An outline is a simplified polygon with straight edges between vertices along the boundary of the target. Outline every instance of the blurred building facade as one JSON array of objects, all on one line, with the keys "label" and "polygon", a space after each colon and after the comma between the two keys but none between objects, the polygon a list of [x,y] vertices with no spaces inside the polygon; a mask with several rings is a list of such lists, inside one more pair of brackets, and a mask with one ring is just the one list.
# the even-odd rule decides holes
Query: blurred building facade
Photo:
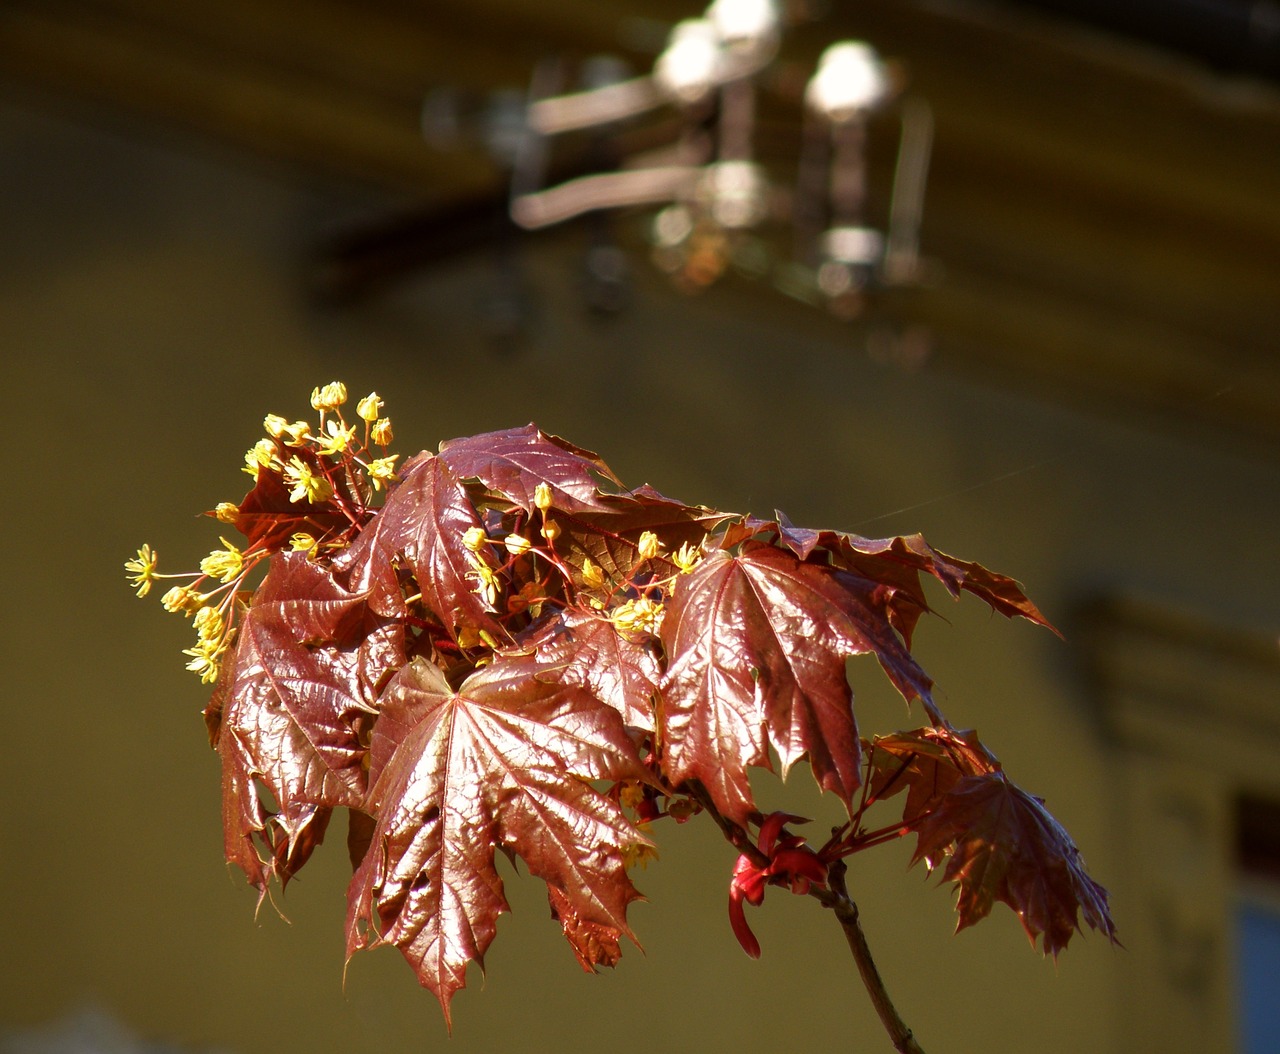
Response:
[{"label": "blurred building facade", "polygon": [[[1280,912],[1275,802],[1280,801],[1280,364],[1275,327],[1280,277],[1280,90],[1017,6],[872,2],[797,29],[800,51],[842,34],[867,37],[903,61],[936,113],[937,140],[922,242],[937,270],[927,288],[848,323],[737,276],[688,298],[647,267],[641,241],[619,234],[632,262],[628,303],[608,317],[585,309],[579,273],[588,235],[574,227],[499,249],[487,233],[423,245],[413,218],[480,215],[503,191],[484,152],[441,152],[421,140],[417,108],[432,86],[520,87],[546,51],[646,50],[657,27],[689,14],[674,4],[404,4],[163,3],[58,0],[0,11],[0,330],[13,440],[5,540],[12,559],[2,642],[15,797],[1,822],[4,930],[13,968],[0,996],[0,1025],[19,1035],[95,1007],[139,1036],[194,1050],[428,1049],[651,1050],[888,1049],[836,929],[813,904],[772,894],[758,914],[763,960],[747,962],[729,933],[723,904],[734,853],[696,823],[660,834],[663,858],[641,873],[633,922],[645,947],[599,978],[578,971],[533,887],[507,872],[512,904],[482,975],[454,1002],[454,1037],[394,952],[341,961],[345,852],[327,844],[281,903],[291,926],[266,909],[255,923],[251,891],[221,867],[217,767],[199,720],[203,689],[181,666],[187,627],[127,593],[120,564],[146,540],[170,567],[193,565],[215,537],[194,514],[240,494],[239,464],[267,412],[301,414],[312,386],[337,378],[386,398],[402,452],[529,420],[601,453],[622,479],[696,502],[872,535],[923,532],[935,546],[1020,578],[1066,640],[947,603],[918,633],[919,652],[956,723],[977,727],[1019,783],[1045,797],[1112,894],[1123,950],[1086,935],[1053,965],[1032,952],[1008,911],[954,937],[947,894],[906,868],[909,844],[855,861],[850,881],[891,992],[926,1050],[1245,1051],[1246,994],[1267,1002],[1267,934]],[[871,668],[852,671],[865,734],[914,725]],[[821,810],[798,770],[784,791],[761,779],[782,808]],[[375,248],[370,281],[349,271],[353,231]]]}]

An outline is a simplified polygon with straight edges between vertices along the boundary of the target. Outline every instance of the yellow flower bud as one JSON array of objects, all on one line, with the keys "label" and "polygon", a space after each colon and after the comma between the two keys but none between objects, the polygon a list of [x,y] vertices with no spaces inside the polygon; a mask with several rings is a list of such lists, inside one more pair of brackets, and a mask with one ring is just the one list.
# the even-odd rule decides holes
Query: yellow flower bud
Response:
[{"label": "yellow flower bud", "polygon": [[298,532],[291,535],[289,540],[292,551],[310,551],[316,544],[316,539],[312,536],[304,532]]},{"label": "yellow flower bud", "polygon": [[256,477],[260,468],[271,468],[276,454],[276,445],[271,439],[262,439],[246,452],[244,459],[245,463],[243,470],[252,476]]},{"label": "yellow flower bud", "polygon": [[168,612],[188,615],[202,608],[206,596],[187,586],[175,586],[166,592],[161,599],[162,604]]},{"label": "yellow flower bud", "polygon": [[529,540],[518,534],[513,533],[507,535],[504,540],[504,544],[508,552],[514,556],[518,556],[526,552],[531,548],[531,544]]},{"label": "yellow flower bud", "polygon": [[321,412],[334,411],[347,401],[347,389],[343,383],[335,381],[313,390],[310,401],[313,408]]},{"label": "yellow flower bud", "polygon": [[536,507],[544,513],[552,506],[552,492],[550,487],[545,481],[536,486],[534,499]]},{"label": "yellow flower bud", "polygon": [[194,613],[193,624],[200,642],[217,641],[222,635],[225,625],[223,617],[217,608],[209,606],[203,606]]},{"label": "yellow flower bud", "polygon": [[236,504],[229,502],[219,502],[216,507],[214,513],[215,517],[219,522],[228,523],[235,523],[239,516],[240,510]]},{"label": "yellow flower bud", "polygon": [[372,423],[378,419],[379,413],[384,403],[376,392],[372,392],[357,403],[357,412],[360,417],[367,422]]},{"label": "yellow flower bud", "polygon": [[619,631],[629,634],[640,632],[645,632],[656,635],[660,629],[664,611],[663,605],[644,597],[626,601],[610,612],[610,618]]},{"label": "yellow flower bud", "polygon": [[593,589],[603,589],[605,585],[605,578],[602,569],[589,558],[584,558],[581,574],[584,584]]},{"label": "yellow flower bud", "polygon": [[638,541],[638,551],[639,557],[643,560],[649,560],[655,558],[659,553],[661,548],[657,535],[650,531],[644,531],[641,535]]},{"label": "yellow flower bud", "polygon": [[289,423],[285,418],[275,414],[267,414],[263,423],[266,434],[275,439],[280,439],[288,427]]},{"label": "yellow flower bud", "polygon": [[303,445],[310,434],[310,424],[303,420],[298,420],[284,427],[281,438],[286,445],[295,447]]},{"label": "yellow flower bud", "polygon": [[561,527],[556,521],[549,519],[545,519],[541,528],[541,533],[547,542],[553,544],[561,533]]},{"label": "yellow flower bud", "polygon": [[385,417],[377,420],[371,430],[371,437],[374,443],[380,446],[387,447],[393,440],[394,436],[390,419]]},{"label": "yellow flower bud", "polygon": [[480,596],[490,610],[494,609],[502,583],[492,568],[487,565],[477,556],[473,554],[468,556],[473,568],[467,575],[474,578],[476,583],[472,591]]},{"label": "yellow flower bud", "polygon": [[488,541],[488,537],[485,531],[476,525],[467,529],[464,533],[462,539],[464,546],[472,552],[478,552]]},{"label": "yellow flower bud", "polygon": [[376,459],[370,462],[365,469],[371,484],[376,490],[396,480],[394,464],[400,455],[392,455],[392,456]]}]

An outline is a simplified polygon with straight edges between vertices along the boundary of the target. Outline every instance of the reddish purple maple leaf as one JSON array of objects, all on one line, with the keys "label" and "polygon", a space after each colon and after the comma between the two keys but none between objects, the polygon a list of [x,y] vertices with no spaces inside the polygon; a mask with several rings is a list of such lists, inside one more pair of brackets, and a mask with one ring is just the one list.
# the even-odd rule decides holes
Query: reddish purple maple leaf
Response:
[{"label": "reddish purple maple leaf", "polygon": [[903,814],[903,824],[911,825],[937,808],[948,792],[965,776],[999,771],[999,762],[980,742],[975,732],[929,727],[877,737],[863,745],[869,754],[871,770],[869,800],[883,800],[894,796],[903,790],[907,792]]},{"label": "reddish purple maple leaf", "polygon": [[844,663],[851,654],[874,653],[905,697],[928,696],[930,682],[894,632],[874,583],[821,565],[806,563],[780,548],[747,541],[736,556],[722,551],[710,553],[692,573],[680,578],[666,612],[661,634],[668,656],[668,668],[662,684],[664,769],[674,784],[696,779],[706,787],[721,812],[742,825],[756,812],[747,775],[748,766],[768,767],[768,746],[777,750],[785,774],[793,763],[805,755],[820,786],[837,794],[849,805],[861,781],[861,750]]},{"label": "reddish purple maple leaf", "polygon": [[[240,866],[262,892],[273,872],[287,882],[318,842],[331,807],[362,805],[365,789],[363,736],[371,724],[382,680],[405,662],[403,627],[380,618],[369,609],[366,595],[346,591],[323,566],[308,561],[303,553],[278,553],[242,622],[232,662],[226,667],[206,717],[223,762],[224,829],[227,858]],[[273,852],[265,867],[253,840],[257,835]],[[274,799],[279,811],[273,814],[263,800],[259,785]]]},{"label": "reddish purple maple leaf", "polygon": [[538,656],[547,668],[543,678],[582,687],[617,711],[628,726],[647,731],[654,729],[654,699],[661,674],[660,659],[650,641],[623,636],[609,619],[593,612],[570,609],[544,630],[538,644]]},{"label": "reddish purple maple leaf", "polygon": [[398,615],[403,609],[394,569],[401,565],[411,570],[423,603],[449,635],[456,635],[464,628],[486,631],[499,640],[508,635],[477,591],[476,561],[492,566],[492,559],[487,550],[472,551],[463,543],[466,530],[483,526],[456,473],[440,458],[420,455],[409,463],[378,514],[347,551],[335,559],[335,565],[349,575],[363,576],[373,590],[377,609],[387,615]]},{"label": "reddish purple maple leaf", "polygon": [[1052,626],[1028,598],[1016,581],[973,562],[959,560],[930,546],[920,534],[873,539],[846,532],[798,528],[779,512],[771,522],[747,517],[739,531],[744,535],[760,533],[775,538],[805,561],[821,553],[834,564],[883,584],[892,593],[889,602],[894,624],[909,645],[917,620],[930,609],[920,581],[921,572],[936,578],[955,599],[963,591],[970,592],[1007,617],[1022,617],[1052,630]]},{"label": "reddish purple maple leaf", "polygon": [[945,864],[943,879],[957,886],[958,931],[987,917],[995,900],[1004,902],[1016,912],[1033,945],[1040,936],[1044,953],[1056,956],[1083,922],[1115,941],[1117,936],[1109,911],[1107,892],[1087,874],[1080,853],[1062,826],[1045,808],[1042,800],[1018,788],[999,771],[965,776],[942,798],[936,809],[917,824],[918,843],[913,862],[924,860],[931,869]]},{"label": "reddish purple maple leaf", "polygon": [[647,842],[610,798],[594,789],[588,780],[647,779],[618,713],[582,689],[541,679],[537,660],[529,656],[499,659],[475,672],[454,693],[439,669],[417,658],[388,686],[372,743],[369,806],[378,819],[369,849],[349,890],[348,953],[373,943],[396,944],[425,986],[437,995],[448,1020],[451,997],[464,985],[468,963],[480,963],[495,934],[497,916],[509,909],[493,859],[497,847],[523,858],[531,872],[562,893],[578,927],[593,923],[632,937],[625,918],[626,905],[638,896],[625,873],[624,850]]},{"label": "reddish purple maple leaf", "polygon": [[569,512],[602,508],[598,495],[598,477],[618,482],[606,465],[594,452],[575,446],[557,436],[549,435],[531,424],[523,428],[487,433],[441,443],[439,456],[458,478],[478,478],[490,489],[504,496],[529,514],[535,509],[535,492],[540,483],[550,488],[553,507]]}]

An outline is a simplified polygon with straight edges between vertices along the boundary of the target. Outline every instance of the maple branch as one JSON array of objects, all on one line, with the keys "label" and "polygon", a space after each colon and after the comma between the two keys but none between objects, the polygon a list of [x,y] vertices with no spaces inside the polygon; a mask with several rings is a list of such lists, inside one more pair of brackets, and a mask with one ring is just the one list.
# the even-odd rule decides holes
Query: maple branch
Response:
[{"label": "maple branch", "polygon": [[843,860],[836,860],[828,869],[830,889],[811,887],[810,894],[832,910],[842,927],[861,977],[875,1009],[895,1048],[901,1054],[925,1054],[909,1027],[905,1024],[892,1002],[873,958],[860,922],[858,907],[849,895],[845,881],[846,865]]},{"label": "maple branch", "polygon": [[743,855],[747,857],[758,867],[765,868],[770,864],[770,858],[752,840],[748,832],[741,826],[721,814],[708,791],[699,781],[691,780],[685,785],[690,796],[695,799],[717,824],[728,841]]},{"label": "maple branch", "polygon": [[[875,1009],[898,1054],[925,1054],[909,1027],[905,1024],[889,996],[860,924],[859,909],[848,893],[845,877],[847,866],[841,858],[828,865],[828,888],[812,885],[808,892],[834,913],[844,932],[862,980]],[[687,785],[688,792],[716,822],[727,840],[759,867],[769,865],[769,856],[753,843],[748,832],[740,825],[721,814],[705,787],[700,782],[690,780]]]}]

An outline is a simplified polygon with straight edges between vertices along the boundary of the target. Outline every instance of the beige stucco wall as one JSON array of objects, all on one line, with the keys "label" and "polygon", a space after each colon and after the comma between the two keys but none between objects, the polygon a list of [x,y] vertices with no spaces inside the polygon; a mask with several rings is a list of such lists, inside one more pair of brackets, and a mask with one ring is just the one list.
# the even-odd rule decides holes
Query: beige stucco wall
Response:
[{"label": "beige stucco wall", "polygon": [[[455,999],[455,1035],[447,1041],[436,1005],[393,951],[358,956],[342,982],[344,853],[337,835],[284,897],[290,926],[266,909],[255,923],[251,891],[221,864],[217,761],[204,742],[201,685],[181,668],[187,625],[129,594],[120,564],[146,540],[172,569],[192,565],[214,540],[198,513],[244,488],[237,467],[265,412],[302,414],[311,386],[336,378],[387,398],[401,450],[531,420],[601,452],[624,480],[733,510],[786,510],[797,523],[880,534],[922,530],[936,546],[1018,576],[1049,615],[1069,628],[1076,603],[1095,591],[1138,592],[1215,617],[1264,623],[1275,613],[1277,466],[1231,456],[1228,449],[986,388],[946,369],[946,334],[938,334],[937,368],[911,374],[874,364],[844,329],[788,333],[804,308],[779,299],[776,311],[746,313],[734,294],[684,300],[641,271],[634,306],[617,320],[588,319],[575,305],[572,242],[551,242],[528,266],[539,309],[532,338],[514,354],[496,355],[480,335],[476,310],[491,274],[478,258],[348,312],[312,308],[299,285],[301,253],[342,218],[376,214],[378,203],[178,144],[161,144],[38,112],[22,102],[0,107],[0,388],[7,401],[6,592],[0,635],[7,800],[0,814],[0,924],[6,961],[0,1025],[28,1026],[94,1003],[149,1037],[244,1053],[346,1049],[482,1051],[888,1050],[836,927],[813,904],[774,891],[753,918],[765,952],[758,964],[743,957],[725,924],[725,891],[733,854],[703,822],[662,832],[662,860],[638,878],[650,901],[632,909],[645,954],[629,949],[614,973],[582,975],[549,920],[535,883],[513,880],[488,973]],[[902,1012],[929,1051],[1117,1051],[1126,956],[1095,937],[1077,940],[1056,965],[1033,954],[1008,910],[954,938],[948,895],[905,867],[905,844],[855,861],[851,875],[879,961]],[[1047,798],[1105,884],[1119,867],[1115,768],[1078,669],[1078,644],[987,615],[975,601],[951,607],[939,590],[942,618],[921,626],[918,649],[955,723],[977,726],[1017,780]],[[887,731],[910,723],[867,665],[864,731]],[[815,809],[801,771],[794,785],[793,809]]]}]

